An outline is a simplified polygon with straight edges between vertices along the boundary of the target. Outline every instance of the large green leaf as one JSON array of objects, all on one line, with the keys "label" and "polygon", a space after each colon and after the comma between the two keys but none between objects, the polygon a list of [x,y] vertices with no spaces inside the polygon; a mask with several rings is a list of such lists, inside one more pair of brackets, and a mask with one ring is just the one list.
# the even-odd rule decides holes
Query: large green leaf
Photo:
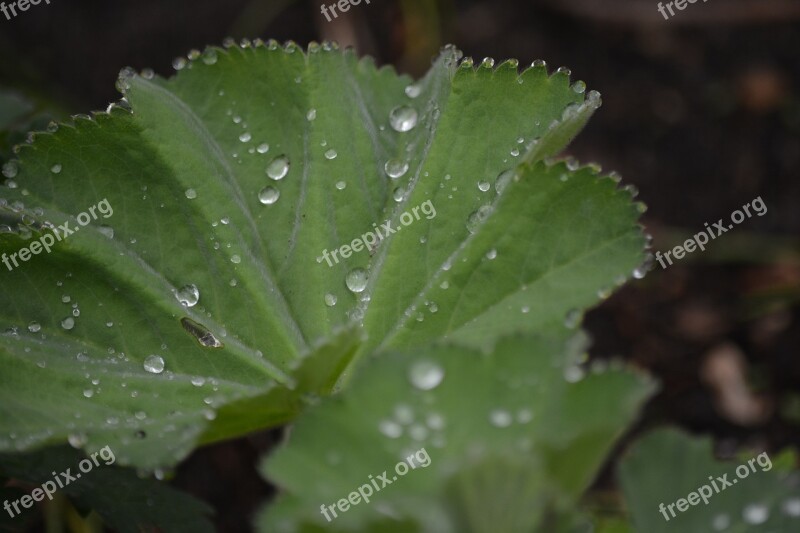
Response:
[{"label": "large green leaf", "polygon": [[[409,532],[513,532],[554,531],[547,514],[558,509],[571,509],[582,492],[586,489],[619,433],[631,422],[642,402],[654,388],[647,380],[621,370],[605,369],[580,377],[575,367],[584,346],[580,336],[567,342],[530,337],[513,337],[502,341],[490,355],[460,347],[446,346],[388,354],[364,368],[347,391],[306,412],[294,426],[287,445],[266,460],[265,474],[285,491],[261,519],[262,532],[316,531],[315,527],[328,525],[336,531],[382,531],[391,522]],[[342,513],[340,508],[323,516],[320,505],[334,505],[387,470],[389,486],[380,481],[369,503],[363,500]],[[402,476],[395,475],[395,465],[417,452],[415,467]]]},{"label": "large green leaf", "polygon": [[619,476],[636,531],[640,533],[722,531],[728,533],[787,532],[800,530],[800,477],[796,471],[797,455],[792,452],[771,456],[765,452],[743,455],[737,460],[719,461],[714,458],[711,438],[697,439],[675,430],[657,430],[637,442],[619,466]]},{"label": "large green leaf", "polygon": [[[11,255],[66,222],[80,231],[12,270],[0,269],[0,450],[26,450],[73,436],[91,451],[112,444],[120,463],[152,468],[175,463],[197,445],[294,418],[307,394],[325,393],[350,361],[377,349],[417,347],[442,337],[467,346],[488,347],[502,334],[529,329],[563,329],[567,312],[594,304],[643,260],[643,243],[629,195],[590,169],[541,162],[561,150],[600,104],[596,92],[585,96],[582,82],[571,87],[567,70],[549,75],[542,64],[518,73],[515,62],[475,67],[448,47],[420,84],[335,47],[312,45],[308,54],[294,46],[246,45],[205,51],[168,81],[123,70],[119,82],[126,103],[37,137],[3,170],[8,180],[0,201],[0,252]],[[322,255],[365,234],[386,219],[399,231],[379,244],[329,267]],[[79,227],[75,217],[105,200],[114,214]],[[401,215],[426,203],[432,207],[407,227]],[[151,374],[143,367],[150,356],[163,358],[166,371]]]}]

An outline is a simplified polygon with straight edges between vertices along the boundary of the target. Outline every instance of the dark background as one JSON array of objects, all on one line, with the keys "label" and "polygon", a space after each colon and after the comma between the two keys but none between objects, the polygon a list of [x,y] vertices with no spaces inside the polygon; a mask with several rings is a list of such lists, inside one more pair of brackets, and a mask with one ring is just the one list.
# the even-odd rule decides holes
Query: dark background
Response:
[{"label": "dark background", "polygon": [[[451,41],[475,60],[517,58],[522,65],[544,58],[552,70],[563,65],[603,95],[604,106],[569,149],[571,155],[621,173],[625,182],[636,185],[649,209],[642,219],[656,250],[666,250],[760,195],[769,210],[765,216],[750,218],[712,243],[707,252],[695,252],[665,271],[658,267],[643,280],[631,283],[587,316],[586,324],[595,339],[592,358],[622,357],[660,377],[663,391],[651,401],[626,442],[646,428],[667,422],[716,437],[721,454],[742,445],[760,445],[772,450],[800,443],[800,70],[800,0],[713,0],[692,4],[665,21],[653,0],[429,1],[419,0],[362,2],[330,23],[320,13],[320,3],[285,0],[186,0],[164,1],[52,0],[29,9],[10,21],[0,14],[0,89],[14,89],[36,103],[29,115],[65,116],[101,109],[119,97],[113,85],[121,67],[152,68],[162,76],[172,75],[172,59],[209,44],[219,45],[225,37],[292,39],[304,46],[311,40],[335,40],[417,76],[425,72],[440,46]],[[273,490],[254,471],[258,458],[281,438],[278,430],[199,450],[178,469],[172,482],[215,506],[220,531],[248,531],[253,512]],[[613,490],[612,460],[597,482],[599,488]]]}]

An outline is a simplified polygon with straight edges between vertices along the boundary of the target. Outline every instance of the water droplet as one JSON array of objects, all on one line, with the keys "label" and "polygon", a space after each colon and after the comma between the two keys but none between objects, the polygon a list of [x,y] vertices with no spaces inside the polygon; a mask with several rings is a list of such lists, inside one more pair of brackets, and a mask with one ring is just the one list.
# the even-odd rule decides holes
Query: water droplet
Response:
[{"label": "water droplet", "polygon": [[449,283],[448,281],[444,281],[440,284],[440,288],[444,290],[447,290],[449,287]]},{"label": "water droplet", "polygon": [[497,253],[496,249],[492,249],[487,252],[485,257],[489,260],[493,260],[497,257]]},{"label": "water droplet", "polygon": [[93,397],[94,393],[95,392],[91,389],[85,389],[83,392],[83,396],[87,398],[89,398]]},{"label": "water droplet", "polygon": [[514,157],[518,157],[520,155],[520,151],[519,149],[515,147],[510,151],[510,155]]},{"label": "water droplet", "polygon": [[580,366],[572,365],[565,368],[564,372],[564,376],[565,380],[569,383],[576,383],[582,380],[585,374],[584,370]]},{"label": "water droplet", "polygon": [[269,149],[269,145],[266,143],[262,143],[257,147],[257,151],[258,153],[263,154],[267,153]]},{"label": "water droplet", "polygon": [[783,502],[782,507],[783,512],[788,516],[796,518],[800,517],[800,498],[794,497],[787,500]]},{"label": "water droplet", "polygon": [[390,114],[390,123],[393,129],[398,132],[407,132],[411,130],[416,126],[418,118],[418,113],[412,106],[398,106]]},{"label": "water droplet", "polygon": [[480,191],[485,192],[487,192],[491,187],[490,183],[487,181],[482,181],[478,183],[478,187]]},{"label": "water droplet", "polygon": [[66,317],[61,321],[61,325],[63,329],[67,330],[71,330],[74,328],[75,322],[73,318],[71,317]]},{"label": "water droplet", "polygon": [[197,193],[194,189],[190,188],[185,191],[185,195],[187,199],[194,199],[197,197]]},{"label": "water droplet", "polygon": [[60,164],[56,164],[51,167],[51,172],[54,174],[59,174],[62,170],[62,165]]},{"label": "water droplet", "polygon": [[393,199],[398,203],[403,201],[405,197],[406,192],[405,188],[401,187],[398,187],[394,189],[393,194]]},{"label": "water droplet", "polygon": [[579,94],[583,94],[586,90],[586,86],[585,82],[579,80],[574,83],[572,87],[573,91]]},{"label": "water droplet", "polygon": [[246,143],[251,141],[252,137],[251,133],[247,132],[243,132],[239,137],[239,139],[242,143]]},{"label": "water droplet", "polygon": [[386,162],[384,168],[386,173],[390,178],[395,179],[403,176],[407,172],[409,168],[409,164],[405,162],[398,159],[391,159]]},{"label": "water droplet", "polygon": [[28,328],[29,332],[34,333],[39,332],[41,329],[41,325],[37,322],[34,321],[29,323]]},{"label": "water droplet", "polygon": [[498,194],[502,194],[502,193],[511,181],[514,175],[514,171],[512,168],[501,173],[496,180],[495,185],[495,189]]},{"label": "water droplet", "polygon": [[487,57],[482,60],[481,67],[486,68],[491,68],[494,66],[495,62],[493,58]]},{"label": "water droplet", "polygon": [[189,284],[182,287],[178,290],[173,291],[176,298],[183,306],[189,308],[193,307],[198,303],[200,295],[199,289],[193,284]]},{"label": "water droplet", "polygon": [[444,428],[445,424],[445,420],[443,416],[437,413],[430,413],[426,419],[426,423],[429,428],[433,430],[440,430]]},{"label": "water droplet", "polygon": [[312,108],[308,111],[308,112],[306,116],[308,121],[313,121],[316,119],[317,113],[316,109]]},{"label": "water droplet", "polygon": [[394,421],[388,420],[384,420],[379,423],[379,431],[384,435],[389,438],[395,439],[400,437],[402,435],[403,431],[402,427]]},{"label": "water droplet", "polygon": [[241,263],[241,258],[239,255],[235,254],[233,256],[232,254],[231,261],[232,263],[237,264]]},{"label": "water droplet", "polygon": [[3,176],[7,178],[13,178],[17,176],[18,170],[18,165],[16,161],[12,160],[4,164],[2,171]]},{"label": "water droplet", "polygon": [[159,374],[163,372],[165,367],[165,363],[163,358],[158,355],[149,355],[144,361],[143,366],[145,371],[155,374]]},{"label": "water droplet", "polygon": [[192,377],[190,381],[191,381],[192,385],[199,387],[203,386],[205,384],[206,380],[204,377],[200,376],[194,376],[196,377]]},{"label": "water droplet", "polygon": [[570,68],[561,66],[563,67],[559,67],[556,71],[558,73],[565,74],[568,76],[572,75],[571,74],[571,70]]},{"label": "water droplet", "polygon": [[208,328],[186,317],[181,319],[181,326],[200,343],[203,347],[212,348],[220,348],[224,346]]},{"label": "water droplet", "polygon": [[[82,434],[69,434],[68,437],[68,442],[72,447],[76,449],[80,449],[87,443],[88,439],[86,435]],[[92,397],[91,396],[86,397]]]},{"label": "water droplet", "polygon": [[409,430],[409,436],[414,440],[419,442],[423,441],[427,438],[429,433],[427,428],[419,424],[414,424]]},{"label": "water droplet", "polygon": [[178,57],[173,60],[172,64],[173,68],[177,71],[179,71],[185,68],[187,64],[187,59],[183,57]]},{"label": "water droplet", "polygon": [[335,159],[338,155],[337,151],[333,149],[330,149],[324,153],[326,159],[331,160]]},{"label": "water droplet", "polygon": [[731,522],[730,517],[726,514],[718,514],[713,518],[712,522],[712,526],[715,531],[722,531],[728,528]]},{"label": "water droplet", "polygon": [[769,510],[766,505],[753,503],[746,506],[743,510],[742,516],[747,523],[754,525],[759,525],[765,523],[769,517]]},{"label": "water droplet", "polygon": [[260,191],[258,195],[259,200],[261,204],[266,205],[270,205],[275,204],[278,200],[280,196],[280,191],[272,186],[267,186]]},{"label": "water droplet", "polygon": [[334,295],[329,293],[324,296],[325,303],[328,307],[332,307],[336,305],[337,301],[337,297]]},{"label": "water droplet", "polygon": [[417,389],[426,391],[434,389],[444,380],[445,373],[442,367],[435,362],[428,360],[422,360],[414,363],[411,367],[409,373],[409,379],[412,385]]},{"label": "water droplet", "polygon": [[360,293],[364,291],[366,287],[368,278],[366,270],[362,268],[355,268],[348,273],[345,280],[347,288],[354,293]]},{"label": "water droplet", "polygon": [[202,58],[204,63],[208,65],[212,65],[216,63],[218,59],[218,56],[216,50],[212,48],[206,48],[203,54]]},{"label": "water droplet", "polygon": [[533,418],[532,412],[528,409],[523,408],[518,411],[516,417],[518,424],[526,424],[530,422]]},{"label": "water droplet", "polygon": [[110,239],[114,239],[114,232],[113,228],[107,225],[101,225],[99,226],[98,227],[98,231],[106,237]]},{"label": "water droplet", "polygon": [[336,189],[339,190],[343,190],[345,189],[347,184],[346,183],[345,181],[338,181],[335,185]]},{"label": "water droplet", "polygon": [[492,211],[492,207],[488,205],[484,205],[477,210],[470,214],[467,221],[467,228],[470,233],[475,233],[480,225],[488,218]]},{"label": "water droplet", "polygon": [[289,171],[290,163],[289,159],[284,154],[275,158],[268,166],[266,170],[267,175],[272,179],[277,181],[283,179]]},{"label": "water droplet", "polygon": [[489,416],[490,423],[494,426],[499,428],[503,428],[508,427],[512,424],[512,418],[511,414],[507,411],[500,409],[496,409],[491,412]]},{"label": "water droplet", "polygon": [[418,97],[421,93],[421,86],[416,84],[410,84],[405,89],[405,93],[408,97],[413,99]]}]

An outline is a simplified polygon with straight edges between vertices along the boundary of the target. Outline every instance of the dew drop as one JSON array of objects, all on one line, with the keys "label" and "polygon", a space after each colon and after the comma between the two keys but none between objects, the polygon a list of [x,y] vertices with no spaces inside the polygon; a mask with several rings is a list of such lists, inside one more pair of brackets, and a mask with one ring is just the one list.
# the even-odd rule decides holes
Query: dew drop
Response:
[{"label": "dew drop", "polygon": [[85,389],[83,392],[83,396],[87,398],[89,398],[93,397],[94,393],[95,392],[91,389]]},{"label": "dew drop", "polygon": [[338,155],[337,151],[333,149],[330,149],[324,153],[326,159],[331,160],[335,159]]},{"label": "dew drop", "polygon": [[490,183],[487,181],[482,181],[478,183],[478,187],[480,191],[485,192],[487,192],[491,187]]},{"label": "dew drop", "polygon": [[765,523],[769,518],[769,510],[766,505],[752,503],[754,504],[748,504],[743,510],[742,516],[747,523],[754,525],[759,525]]},{"label": "dew drop", "polygon": [[51,167],[51,172],[54,174],[59,174],[62,170],[62,165],[60,164],[56,164]]},{"label": "dew drop", "polygon": [[207,48],[204,52],[202,58],[203,62],[208,65],[212,65],[216,63],[218,59],[217,51],[212,48]]},{"label": "dew drop", "polygon": [[277,181],[282,179],[288,174],[290,163],[288,157],[282,155],[275,158],[268,166],[266,170],[267,175],[272,179]]},{"label": "dew drop", "polygon": [[511,181],[514,175],[514,171],[512,168],[501,173],[496,180],[495,185],[495,189],[498,194],[502,194],[502,193]]},{"label": "dew drop", "polygon": [[490,423],[494,426],[500,428],[504,428],[509,427],[512,423],[512,415],[507,411],[500,409],[496,409],[491,412],[489,416]]},{"label": "dew drop", "polygon": [[405,162],[398,159],[391,159],[386,162],[384,168],[386,173],[390,178],[395,179],[402,177],[409,169],[409,164]]},{"label": "dew drop", "polygon": [[335,185],[336,189],[339,190],[343,190],[345,189],[347,185],[345,181],[338,181]]},{"label": "dew drop", "polygon": [[316,109],[312,108],[307,113],[306,117],[308,121],[313,121],[316,119],[317,113]]},{"label": "dew drop", "polygon": [[239,255],[235,254],[233,256],[232,254],[231,261],[232,263],[237,264],[241,263],[241,258]]},{"label": "dew drop", "polygon": [[239,139],[242,143],[246,143],[251,141],[252,137],[251,133],[247,132],[243,132],[239,137]]},{"label": "dew drop", "polygon": [[258,153],[263,154],[267,153],[269,149],[269,145],[266,143],[262,143],[256,149]]},{"label": "dew drop", "polygon": [[68,437],[68,442],[72,447],[76,449],[80,449],[86,444],[88,440],[85,434],[69,434]]},{"label": "dew drop", "polygon": [[186,58],[182,57],[178,57],[173,60],[172,64],[173,68],[177,71],[179,71],[185,68],[187,63],[187,62]]},{"label": "dew drop", "polygon": [[392,110],[390,114],[390,123],[393,129],[398,132],[407,132],[411,130],[416,126],[418,118],[418,113],[412,106],[399,106]]},{"label": "dew drop", "polygon": [[360,293],[364,291],[366,287],[368,278],[366,270],[362,268],[355,268],[348,273],[345,280],[347,288],[354,293]]},{"label": "dew drop", "polygon": [[405,89],[405,93],[408,97],[413,99],[418,97],[421,93],[421,86],[416,84],[410,84]]},{"label": "dew drop", "polygon": [[185,191],[185,195],[187,199],[194,199],[197,197],[197,193],[194,189],[190,188]]},{"label": "dew drop", "polygon": [[325,303],[328,307],[332,307],[336,305],[337,301],[337,297],[334,295],[329,293],[325,295],[324,299]]},{"label": "dew drop", "polygon": [[795,497],[787,500],[783,502],[782,507],[783,512],[788,516],[795,518],[800,517],[800,498]]},{"label": "dew drop", "polygon": [[163,358],[158,355],[149,355],[144,361],[143,366],[145,371],[155,374],[159,374],[163,372],[165,367],[165,363]]},{"label": "dew drop", "polygon": [[74,328],[75,322],[73,318],[71,317],[66,317],[61,321],[61,325],[63,329],[67,330],[71,330]]},{"label": "dew drop", "polygon": [[261,204],[266,205],[270,205],[275,204],[278,200],[280,196],[280,191],[274,187],[268,186],[259,191],[258,198]]},{"label": "dew drop", "polygon": [[37,322],[34,321],[29,323],[28,328],[29,332],[34,333],[39,332],[41,329],[41,325]]},{"label": "dew drop", "polygon": [[578,80],[572,86],[572,90],[575,92],[579,94],[583,94],[586,89],[586,85],[584,81]]},{"label": "dew drop", "polygon": [[429,360],[422,360],[414,363],[411,367],[409,373],[409,379],[412,385],[419,390],[427,391],[432,390],[439,386],[444,379],[445,373],[442,367],[438,364]]},{"label": "dew drop", "polygon": [[496,249],[492,249],[488,251],[485,256],[487,260],[493,260],[497,257],[497,253]]},{"label": "dew drop", "polygon": [[492,211],[492,207],[488,205],[484,205],[477,210],[470,214],[467,220],[467,228],[470,233],[475,233],[480,225],[488,218]]},{"label": "dew drop", "polygon": [[385,436],[389,438],[395,439],[402,436],[403,430],[401,426],[397,423],[393,421],[389,420],[384,420],[379,423],[379,431]]},{"label": "dew drop", "polygon": [[722,531],[726,529],[730,526],[730,521],[731,523],[730,517],[726,514],[718,514],[713,518],[712,523],[712,528],[716,531]]},{"label": "dew drop", "polygon": [[194,307],[198,303],[200,295],[199,289],[193,284],[188,284],[173,292],[180,304],[188,308]]},{"label": "dew drop", "polygon": [[2,168],[2,174],[7,178],[13,178],[17,176],[18,170],[18,166],[16,161],[12,160],[4,164]]},{"label": "dew drop", "polygon": [[113,228],[107,225],[101,225],[99,226],[98,227],[98,231],[106,237],[110,239],[114,239],[114,232]]}]

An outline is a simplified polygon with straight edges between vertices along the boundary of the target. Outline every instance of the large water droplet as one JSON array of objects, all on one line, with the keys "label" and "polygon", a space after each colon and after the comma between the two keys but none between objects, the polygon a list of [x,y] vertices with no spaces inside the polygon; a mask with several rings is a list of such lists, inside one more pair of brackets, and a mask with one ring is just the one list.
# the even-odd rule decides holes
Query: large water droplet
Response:
[{"label": "large water droplet", "polygon": [[208,328],[186,317],[181,319],[181,324],[184,330],[194,337],[203,347],[214,348],[219,348],[223,347],[223,343],[218,340]]},{"label": "large water droplet", "polygon": [[190,308],[194,306],[198,303],[200,295],[199,289],[193,284],[188,284],[175,291],[174,292],[176,298],[184,307],[188,307]]},{"label": "large water droplet", "polygon": [[389,159],[384,166],[386,174],[391,178],[394,179],[401,177],[408,171],[409,167],[408,163],[398,159]]},{"label": "large water droplet", "polygon": [[67,330],[71,330],[74,328],[75,322],[73,318],[71,317],[66,317],[61,321],[61,325],[63,329]]},{"label": "large water droplet", "polygon": [[362,268],[355,268],[348,273],[345,280],[347,288],[354,293],[360,293],[364,291],[366,287],[368,278],[367,272]]},{"label": "large water droplet", "polygon": [[152,354],[148,356],[144,361],[143,366],[145,371],[155,374],[159,374],[163,372],[165,365],[164,359],[161,356]]},{"label": "large water droplet", "polygon": [[426,360],[422,360],[414,363],[411,367],[409,373],[409,380],[414,387],[420,390],[431,390],[437,387],[443,381],[445,374],[443,368],[438,364],[432,361]]},{"label": "large water droplet", "polygon": [[331,160],[335,159],[338,155],[337,151],[333,149],[330,149],[324,153],[326,159]]},{"label": "large water droplet", "polygon": [[274,187],[268,186],[260,191],[258,195],[259,200],[261,204],[266,205],[270,205],[275,204],[278,200],[280,196],[280,191]]},{"label": "large water droplet", "polygon": [[487,181],[482,181],[478,182],[478,189],[482,192],[487,192],[491,187],[490,183]]},{"label": "large water droplet", "polygon": [[289,170],[290,163],[288,157],[284,155],[282,155],[275,158],[267,167],[266,172],[269,177],[274,180],[281,180],[286,176]]},{"label": "large water droplet", "polygon": [[194,189],[190,188],[185,191],[185,195],[187,199],[193,199],[197,198],[197,193]]},{"label": "large water droplet", "polygon": [[413,107],[404,105],[393,109],[390,115],[390,123],[393,129],[398,132],[408,132],[416,126],[418,118],[418,112]]}]

